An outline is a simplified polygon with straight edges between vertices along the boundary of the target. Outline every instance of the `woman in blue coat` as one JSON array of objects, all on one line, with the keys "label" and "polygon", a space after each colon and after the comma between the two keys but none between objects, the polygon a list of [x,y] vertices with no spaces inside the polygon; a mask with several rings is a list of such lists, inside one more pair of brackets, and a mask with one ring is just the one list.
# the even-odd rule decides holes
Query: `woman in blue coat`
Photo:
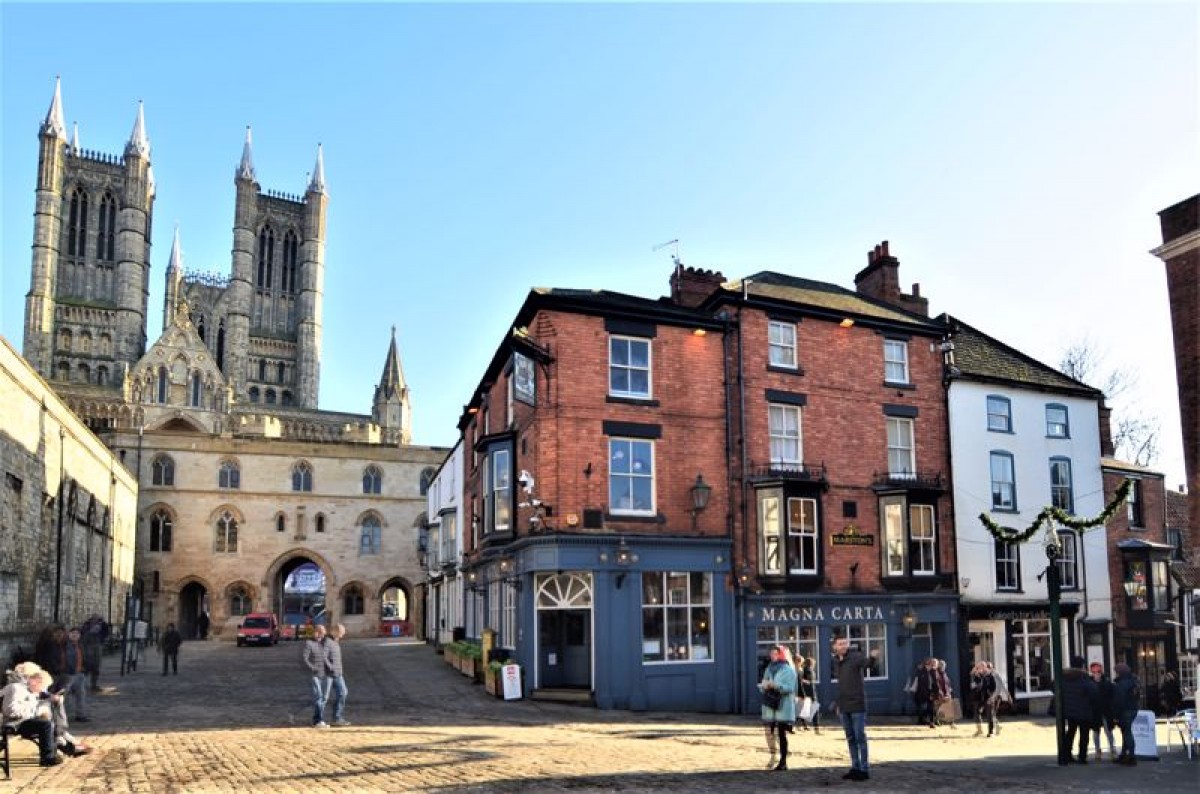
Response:
[{"label": "woman in blue coat", "polygon": [[[778,770],[787,770],[788,741],[787,734],[792,730],[796,718],[795,697],[797,690],[797,677],[790,650],[786,646],[776,645],[770,649],[770,662],[764,672],[759,688],[764,698],[761,714],[768,747],[771,757],[767,768]],[[779,760],[775,764],[776,738],[778,738]],[[775,694],[779,696],[777,700],[773,699]]]}]

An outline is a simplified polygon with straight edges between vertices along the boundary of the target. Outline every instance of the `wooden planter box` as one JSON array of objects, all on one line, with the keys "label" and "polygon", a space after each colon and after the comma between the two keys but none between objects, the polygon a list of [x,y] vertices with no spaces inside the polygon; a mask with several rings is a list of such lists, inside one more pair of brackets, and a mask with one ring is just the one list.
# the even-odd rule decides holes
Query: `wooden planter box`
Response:
[{"label": "wooden planter box", "polygon": [[503,676],[502,672],[493,672],[489,670],[485,670],[484,675],[484,682],[486,691],[490,694],[498,698],[503,698]]},{"label": "wooden planter box", "polygon": [[465,676],[474,678],[476,674],[476,659],[469,657],[459,657],[459,671]]}]

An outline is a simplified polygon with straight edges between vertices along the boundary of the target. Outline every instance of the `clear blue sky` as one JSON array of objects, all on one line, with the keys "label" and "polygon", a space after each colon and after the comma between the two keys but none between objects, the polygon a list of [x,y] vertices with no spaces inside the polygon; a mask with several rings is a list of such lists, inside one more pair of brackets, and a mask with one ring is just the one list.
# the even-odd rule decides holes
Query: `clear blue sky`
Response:
[{"label": "clear blue sky", "polygon": [[666,293],[671,251],[651,247],[677,237],[686,264],[720,269],[731,278],[768,268],[849,286],[873,245],[888,238],[906,284],[920,282],[935,314],[946,310],[1051,364],[1068,342],[1089,336],[1113,363],[1139,371],[1141,405],[1162,420],[1167,481],[1184,481],[1164,267],[1147,251],[1159,243],[1156,211],[1200,191],[1197,112],[1198,12],[1193,4],[745,5],[24,5],[5,3],[2,7],[2,289],[0,332],[19,347],[29,271],[38,128],[60,74],[67,123],[78,122],[83,147],[121,153],[143,99],[157,183],[150,320],[152,339],[160,328],[163,281],[173,224],[179,222],[187,268],[229,272],[235,172],[246,124],[253,125],[257,174],[262,187],[300,194],[322,141],[330,196],[321,405],[325,408],[367,413],[394,323],[413,396],[416,443],[452,444],[459,413],[527,290],[534,285],[608,288],[653,297]]}]

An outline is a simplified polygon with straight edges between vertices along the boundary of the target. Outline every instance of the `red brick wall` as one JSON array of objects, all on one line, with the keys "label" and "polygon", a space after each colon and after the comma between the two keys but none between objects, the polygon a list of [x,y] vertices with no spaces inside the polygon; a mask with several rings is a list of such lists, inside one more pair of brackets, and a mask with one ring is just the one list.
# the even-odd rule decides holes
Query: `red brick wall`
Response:
[{"label": "red brick wall", "polygon": [[[565,532],[718,536],[726,534],[729,509],[722,340],[721,333],[694,334],[692,329],[659,324],[651,345],[651,393],[656,406],[608,402],[609,335],[602,317],[543,310],[529,325],[531,336],[555,358],[547,368],[537,367],[537,407],[515,402],[515,468],[528,470],[536,477],[535,496],[553,507],[547,526]],[[655,441],[655,503],[662,522],[607,519],[603,530],[584,530],[583,509],[608,510],[608,439],[602,427],[605,420],[661,425],[661,437]],[[489,391],[492,433],[502,431],[508,376],[500,375]],[[692,529],[690,489],[699,473],[712,488],[710,503],[698,516],[696,533]],[[479,488],[479,472],[472,469],[469,447],[466,456],[465,502],[469,507]],[[529,533],[530,507],[519,511],[516,524],[520,536]],[[517,484],[517,503],[526,499]],[[572,528],[567,521],[571,514],[579,520]],[[474,441],[468,429],[467,443]]]},{"label": "red brick wall", "polygon": [[[918,472],[942,474],[946,490],[938,502],[936,519],[939,544],[939,573],[955,571],[953,518],[951,510],[946,409],[940,351],[929,347],[941,340],[913,335],[908,344],[910,380],[915,390],[884,386],[883,335],[861,325],[844,328],[837,323],[807,318],[797,324],[798,361],[804,375],[768,370],[768,317],[760,311],[750,310],[743,315],[747,450],[751,463],[769,463],[768,406],[764,390],[776,389],[806,394],[808,403],[802,412],[802,444],[805,463],[826,465],[830,488],[822,497],[824,512],[823,538],[842,532],[853,522],[862,533],[875,535],[875,547],[833,546],[825,539],[823,553],[828,586],[835,589],[881,590],[882,555],[877,496],[871,487],[875,474],[888,471],[885,404],[912,406],[919,410],[913,429]],[[735,549],[749,549],[751,567],[758,569],[757,517],[754,491],[749,490],[745,539],[739,534]],[[842,501],[857,502],[857,518],[843,518]],[[852,578],[849,567],[858,562],[858,571]]]},{"label": "red brick wall", "polygon": [[1191,528],[1200,527],[1200,253],[1193,251],[1167,260],[1166,266],[1176,362],[1177,384],[1180,408],[1186,472],[1188,483]]}]

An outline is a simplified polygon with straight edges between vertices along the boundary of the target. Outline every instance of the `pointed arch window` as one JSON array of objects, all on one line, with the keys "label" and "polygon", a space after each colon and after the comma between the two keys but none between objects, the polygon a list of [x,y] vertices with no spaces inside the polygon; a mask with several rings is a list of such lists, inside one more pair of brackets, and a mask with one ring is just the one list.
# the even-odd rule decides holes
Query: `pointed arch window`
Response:
[{"label": "pointed arch window", "polygon": [[60,361],[57,365],[57,379],[61,381],[68,381],[70,374],[70,366],[68,362],[64,361]]},{"label": "pointed arch window", "polygon": [[258,245],[258,262],[256,286],[261,289],[270,289],[273,281],[273,267],[275,240],[274,230],[268,224],[260,230]]},{"label": "pointed arch window", "polygon": [[160,404],[166,404],[168,395],[168,374],[165,366],[160,366],[157,373],[156,394],[156,402]]},{"label": "pointed arch window", "polygon": [[224,373],[225,369],[224,363],[225,341],[225,330],[223,318],[219,323],[218,327],[217,338],[216,357],[218,366]]},{"label": "pointed arch window", "polygon": [[190,381],[190,405],[197,408],[202,407],[202,402],[203,392],[201,375],[199,371],[193,371]]},{"label": "pointed arch window", "polygon": [[215,539],[214,552],[219,553],[236,553],[238,549],[238,523],[236,518],[230,511],[226,510],[218,517],[215,527]]},{"label": "pointed arch window", "polygon": [[265,359],[260,359],[258,362],[258,380],[263,382],[267,381],[266,380],[267,363]]},{"label": "pointed arch window", "polygon": [[276,382],[281,384],[285,383],[285,366],[283,362],[278,362],[276,369],[276,373],[277,377]]},{"label": "pointed arch window", "polygon": [[260,393],[258,387],[251,387],[248,393],[249,399],[251,403],[258,403],[260,400]]},{"label": "pointed arch window", "polygon": [[151,465],[152,469],[152,484],[156,486],[174,486],[174,464],[173,460],[169,455],[161,454],[154,458]]},{"label": "pointed arch window", "polygon": [[86,249],[86,232],[88,208],[88,197],[82,187],[78,187],[72,192],[69,206],[67,250],[68,255],[83,257]]},{"label": "pointed arch window", "polygon": [[326,524],[326,518],[324,514],[317,514],[315,521],[316,532],[320,533],[324,533]]},{"label": "pointed arch window", "polygon": [[363,474],[363,494],[381,494],[382,472],[378,467],[371,465],[366,468]]},{"label": "pointed arch window", "polygon": [[421,495],[426,495],[436,475],[435,469],[431,467],[427,467],[421,472],[419,484],[419,490]]},{"label": "pointed arch window", "polygon": [[240,489],[240,469],[237,462],[228,460],[221,463],[219,474],[219,488],[226,489]]},{"label": "pointed arch window", "polygon": [[276,515],[275,523],[276,531],[282,533],[286,531],[286,517],[282,512]]},{"label": "pointed arch window", "polygon": [[364,614],[364,599],[362,587],[356,584],[352,584],[347,586],[343,592],[343,610],[345,615],[360,615]]},{"label": "pointed arch window", "polygon": [[235,585],[230,588],[229,594],[230,598],[230,614],[233,616],[244,616],[250,613],[252,607],[251,598],[247,587],[243,585]]},{"label": "pointed arch window", "polygon": [[283,243],[282,290],[287,293],[294,293],[296,289],[296,276],[298,256],[298,240],[294,231],[290,230],[286,233]]},{"label": "pointed arch window", "polygon": [[107,366],[100,366],[97,370],[97,376],[96,381],[98,385],[108,385],[109,381],[109,372]]},{"label": "pointed arch window", "polygon": [[99,219],[96,256],[99,261],[113,261],[115,257],[115,222],[117,210],[115,198],[107,191],[101,199],[99,211]]},{"label": "pointed arch window", "polygon": [[276,404],[276,393],[274,389],[267,389],[265,392],[265,400],[266,404]]},{"label": "pointed arch window", "polygon": [[313,488],[313,473],[311,465],[306,461],[300,461],[293,467],[292,474],[292,490],[296,492],[311,492]]},{"label": "pointed arch window", "polygon": [[77,368],[78,381],[85,384],[90,382],[90,369],[88,365],[83,363],[80,363]]},{"label": "pointed arch window", "polygon": [[163,509],[159,509],[152,516],[150,522],[150,552],[171,552],[173,543],[173,521],[170,513]]},{"label": "pointed arch window", "polygon": [[367,515],[362,520],[360,530],[360,555],[378,555],[381,550],[381,521],[376,515]]}]

